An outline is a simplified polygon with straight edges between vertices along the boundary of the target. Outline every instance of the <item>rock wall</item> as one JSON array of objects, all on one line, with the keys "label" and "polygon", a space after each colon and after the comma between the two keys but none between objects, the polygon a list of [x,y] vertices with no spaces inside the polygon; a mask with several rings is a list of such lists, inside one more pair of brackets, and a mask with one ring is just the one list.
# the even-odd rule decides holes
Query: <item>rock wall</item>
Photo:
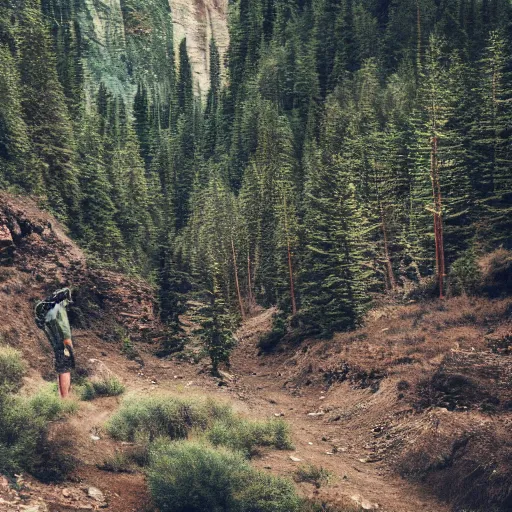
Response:
[{"label": "rock wall", "polygon": [[225,52],[229,44],[229,36],[227,23],[228,11],[228,0],[169,0],[171,5],[174,33],[175,49],[177,50],[182,39],[186,36],[187,46],[197,93],[204,97],[209,88],[209,43],[213,36],[219,49],[222,69]]}]

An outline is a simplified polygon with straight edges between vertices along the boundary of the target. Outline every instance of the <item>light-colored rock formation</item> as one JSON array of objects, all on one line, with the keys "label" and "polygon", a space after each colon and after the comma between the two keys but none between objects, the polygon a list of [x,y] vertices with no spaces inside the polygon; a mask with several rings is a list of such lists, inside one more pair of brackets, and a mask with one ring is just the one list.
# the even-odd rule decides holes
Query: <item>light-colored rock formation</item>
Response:
[{"label": "light-colored rock formation", "polygon": [[209,88],[209,43],[213,36],[219,49],[222,68],[224,56],[229,44],[229,36],[227,23],[228,7],[228,0],[170,0],[174,29],[175,50],[177,50],[182,39],[186,36],[187,42],[187,49],[191,63],[196,91],[204,97]]}]

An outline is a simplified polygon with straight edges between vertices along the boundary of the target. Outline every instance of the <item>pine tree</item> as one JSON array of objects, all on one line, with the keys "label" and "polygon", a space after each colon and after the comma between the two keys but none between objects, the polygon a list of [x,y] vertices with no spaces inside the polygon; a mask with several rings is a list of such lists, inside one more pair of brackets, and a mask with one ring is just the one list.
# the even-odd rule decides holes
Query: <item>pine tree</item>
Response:
[{"label": "pine tree", "polygon": [[53,54],[47,28],[42,19],[39,0],[27,0],[20,15],[20,23],[18,27],[19,41],[19,58],[20,80],[22,84],[22,105],[25,122],[29,128],[29,134],[36,154],[43,165],[43,181],[50,204],[54,210],[68,220],[71,226],[79,224],[79,207],[80,195],[75,158],[75,143],[73,131],[62,87],[57,76],[55,55]]},{"label": "pine tree", "polygon": [[219,116],[221,84],[220,79],[220,62],[218,48],[213,38],[210,43],[210,88],[208,94],[205,112],[204,156],[207,159],[214,155],[217,142],[218,132],[220,121]]},{"label": "pine tree", "polygon": [[477,90],[478,96],[477,119],[473,126],[472,137],[474,152],[473,156],[478,170],[474,177],[479,203],[478,239],[490,249],[501,245],[510,246],[510,231],[512,179],[510,169],[512,162],[511,138],[510,127],[512,120],[510,74],[510,52],[503,37],[500,33],[492,31],[489,35],[484,55],[480,63],[479,85]]},{"label": "pine tree", "polygon": [[32,156],[33,149],[29,135],[29,128],[24,120],[20,94],[21,86],[18,72],[15,61],[6,45],[0,44],[0,173],[2,185],[18,185],[27,191],[39,193],[43,192],[42,173],[42,164]]},{"label": "pine tree", "polygon": [[82,212],[81,222],[79,230],[81,238],[91,252],[105,261],[113,262],[122,261],[126,253],[126,249],[119,229],[115,222],[116,210],[111,198],[112,192],[112,186],[109,181],[103,160],[103,143],[98,129],[99,125],[99,119],[96,112],[92,111],[82,117],[81,131],[78,135],[77,150],[78,158],[77,163],[80,169],[79,181],[82,194],[80,208]]},{"label": "pine tree", "polygon": [[301,280],[302,307],[295,321],[306,333],[330,338],[336,330],[344,330],[354,327],[360,320],[366,304],[365,280],[369,277],[364,269],[364,224],[355,199],[355,187],[352,183],[342,155],[324,154],[312,148],[309,155],[305,223],[306,245]]},{"label": "pine tree", "polygon": [[210,284],[205,292],[205,296],[206,304],[198,310],[196,320],[200,323],[201,327],[196,331],[199,335],[211,360],[213,375],[219,376],[219,366],[225,364],[229,369],[230,363],[230,354],[235,346],[235,340],[231,331],[231,322],[229,316],[228,310],[221,293],[218,281],[219,275],[214,268]]}]

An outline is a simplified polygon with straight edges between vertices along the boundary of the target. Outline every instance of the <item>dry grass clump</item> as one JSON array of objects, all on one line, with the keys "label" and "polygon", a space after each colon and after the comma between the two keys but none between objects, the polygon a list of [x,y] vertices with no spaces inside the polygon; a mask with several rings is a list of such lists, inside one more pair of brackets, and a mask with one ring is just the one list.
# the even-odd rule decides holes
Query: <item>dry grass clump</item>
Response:
[{"label": "dry grass clump", "polygon": [[294,473],[294,480],[297,482],[305,482],[313,484],[316,488],[320,488],[323,485],[328,485],[331,481],[333,477],[333,473],[326,469],[312,464],[300,466]]},{"label": "dry grass clump", "polygon": [[481,288],[483,292],[493,297],[512,294],[512,251],[501,248],[479,259],[478,264],[481,274]]},{"label": "dry grass clump", "polygon": [[224,446],[236,451],[239,451],[250,457],[256,455],[260,447],[272,447],[281,450],[293,449],[290,437],[290,430],[288,424],[282,420],[278,419],[267,421],[256,421],[246,420],[233,416],[233,417],[216,421],[209,427],[205,434],[207,439],[215,446]]},{"label": "dry grass clump", "polygon": [[87,401],[92,400],[98,397],[117,396],[123,394],[125,390],[124,384],[115,376],[92,380],[86,380],[83,385],[79,387],[80,394],[80,398]]}]

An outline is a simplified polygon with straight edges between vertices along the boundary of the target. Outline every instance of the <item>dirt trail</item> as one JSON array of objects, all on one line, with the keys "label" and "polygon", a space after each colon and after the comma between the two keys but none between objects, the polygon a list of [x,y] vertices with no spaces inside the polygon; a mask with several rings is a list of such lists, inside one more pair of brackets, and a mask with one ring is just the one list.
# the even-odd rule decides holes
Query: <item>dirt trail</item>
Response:
[{"label": "dirt trail", "polygon": [[[393,476],[382,463],[366,463],[358,460],[364,458],[363,434],[339,424],[328,423],[320,416],[315,417],[307,415],[326,407],[330,399],[329,394],[321,401],[319,391],[313,390],[308,394],[298,393],[284,386],[285,382],[278,359],[271,356],[258,357],[256,345],[259,333],[268,329],[272,312],[268,311],[249,320],[239,332],[240,342],[233,355],[232,370],[235,380],[227,386],[221,386],[198,366],[176,362],[163,361],[148,355],[144,356],[145,364],[144,368],[114,352],[103,358],[105,346],[97,339],[82,341],[81,358],[100,358],[127,384],[127,393],[148,394],[168,392],[185,396],[201,395],[229,401],[238,412],[254,418],[266,418],[282,415],[293,429],[294,452],[267,451],[252,461],[256,466],[281,475],[291,476],[298,466],[309,463],[329,469],[335,476],[333,483],[318,489],[309,484],[299,484],[303,493],[332,504],[353,505],[357,497],[367,507],[378,505],[378,510],[390,512],[410,512],[418,510],[429,512],[441,512],[447,509],[409,484]],[[142,512],[149,502],[141,474],[116,474],[100,471],[96,466],[102,463],[107,455],[114,453],[116,445],[104,433],[103,426],[107,418],[119,406],[120,398],[105,398],[83,404],[78,414],[69,421],[75,433],[79,457],[84,464],[77,473],[78,485],[85,489],[89,485],[97,486],[104,492],[109,503],[108,510],[115,512]],[[338,453],[332,453],[333,444],[339,447]],[[301,462],[294,462],[289,456],[297,457]],[[94,441],[91,436],[96,435],[101,439]],[[57,507],[51,510],[60,511],[66,509]]]}]

